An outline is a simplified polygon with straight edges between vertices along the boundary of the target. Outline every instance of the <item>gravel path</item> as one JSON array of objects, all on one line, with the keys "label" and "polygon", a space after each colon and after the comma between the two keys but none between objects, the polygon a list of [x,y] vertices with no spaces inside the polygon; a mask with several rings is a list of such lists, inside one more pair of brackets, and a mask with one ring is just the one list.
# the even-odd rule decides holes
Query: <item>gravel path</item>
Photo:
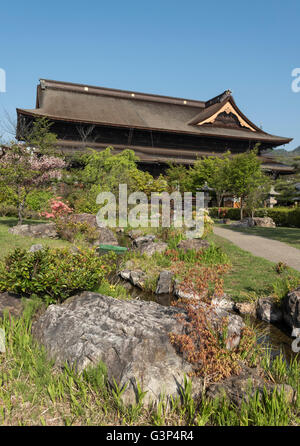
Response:
[{"label": "gravel path", "polygon": [[282,242],[254,235],[251,235],[214,226],[214,233],[230,241],[242,249],[248,251],[256,256],[264,258],[275,263],[282,262],[300,272],[300,250]]}]

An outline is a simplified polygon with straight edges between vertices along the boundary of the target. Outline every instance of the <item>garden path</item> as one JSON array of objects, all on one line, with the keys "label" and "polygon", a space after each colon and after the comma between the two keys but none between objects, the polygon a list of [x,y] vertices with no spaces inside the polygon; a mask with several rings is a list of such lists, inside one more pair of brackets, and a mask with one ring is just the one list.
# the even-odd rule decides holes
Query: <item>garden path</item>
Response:
[{"label": "garden path", "polygon": [[214,229],[214,233],[230,241],[242,249],[248,251],[254,255],[260,257],[262,257],[268,260],[276,263],[283,262],[298,271],[300,271],[300,250],[279,241],[258,236],[235,231],[215,226]]}]

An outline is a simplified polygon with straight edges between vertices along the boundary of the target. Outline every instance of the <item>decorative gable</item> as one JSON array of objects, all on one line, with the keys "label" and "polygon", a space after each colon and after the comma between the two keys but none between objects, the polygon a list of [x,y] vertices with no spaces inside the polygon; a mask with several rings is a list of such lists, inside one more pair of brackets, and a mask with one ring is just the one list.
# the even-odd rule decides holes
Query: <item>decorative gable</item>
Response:
[{"label": "decorative gable", "polygon": [[194,124],[201,126],[205,124],[215,124],[216,126],[220,125],[221,126],[233,128],[246,128],[254,132],[257,130],[246,122],[246,121],[239,113],[231,103],[231,102],[227,101],[218,111],[213,114],[202,121]]}]

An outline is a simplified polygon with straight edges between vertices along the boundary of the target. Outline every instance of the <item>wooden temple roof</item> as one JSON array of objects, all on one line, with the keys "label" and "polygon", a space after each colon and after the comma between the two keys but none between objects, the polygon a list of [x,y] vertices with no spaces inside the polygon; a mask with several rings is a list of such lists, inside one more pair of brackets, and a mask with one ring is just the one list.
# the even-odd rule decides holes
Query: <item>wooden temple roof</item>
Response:
[{"label": "wooden temple roof", "polygon": [[[120,90],[42,79],[37,88],[36,109],[17,109],[18,116],[45,117],[55,121],[62,121],[79,124],[106,125],[125,128],[140,129],[227,139],[236,139],[267,143],[274,147],[288,143],[293,139],[266,133],[249,120],[238,108],[229,90],[207,101],[202,101]],[[178,150],[176,156],[178,159]]]}]

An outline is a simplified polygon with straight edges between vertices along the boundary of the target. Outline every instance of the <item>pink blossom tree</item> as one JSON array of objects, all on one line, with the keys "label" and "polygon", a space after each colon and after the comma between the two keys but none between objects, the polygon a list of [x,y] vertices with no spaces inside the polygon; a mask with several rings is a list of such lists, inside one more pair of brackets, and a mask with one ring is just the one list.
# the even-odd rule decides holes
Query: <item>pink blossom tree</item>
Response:
[{"label": "pink blossom tree", "polygon": [[42,187],[60,179],[62,175],[62,169],[66,166],[65,161],[61,158],[54,156],[45,155],[36,153],[34,149],[30,149],[26,145],[16,144],[12,144],[11,146],[4,149],[0,159],[0,182],[5,185],[9,186],[15,190],[17,196],[18,214],[18,224],[22,224],[27,194],[37,187]]}]

